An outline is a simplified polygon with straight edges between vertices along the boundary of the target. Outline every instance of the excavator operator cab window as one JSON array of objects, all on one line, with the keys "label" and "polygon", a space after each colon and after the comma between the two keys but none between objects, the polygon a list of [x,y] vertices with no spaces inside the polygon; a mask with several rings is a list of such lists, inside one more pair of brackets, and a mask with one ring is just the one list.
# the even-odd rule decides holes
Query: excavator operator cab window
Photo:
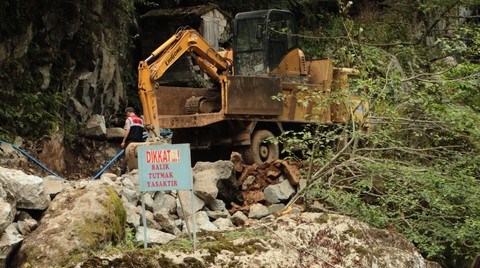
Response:
[{"label": "excavator operator cab window", "polygon": [[290,12],[272,10],[268,18],[267,25],[268,32],[267,49],[267,60],[270,71],[271,70],[275,69],[278,65],[284,56],[292,49],[297,47],[298,45],[297,37],[295,35],[297,31],[295,20],[293,16]]},{"label": "excavator operator cab window", "polygon": [[271,70],[275,69],[287,53],[298,45],[296,34],[297,28],[293,14],[288,11],[280,10],[263,10],[259,11],[246,12],[237,14],[234,23],[234,65],[236,75],[258,75],[262,74],[267,75]]}]

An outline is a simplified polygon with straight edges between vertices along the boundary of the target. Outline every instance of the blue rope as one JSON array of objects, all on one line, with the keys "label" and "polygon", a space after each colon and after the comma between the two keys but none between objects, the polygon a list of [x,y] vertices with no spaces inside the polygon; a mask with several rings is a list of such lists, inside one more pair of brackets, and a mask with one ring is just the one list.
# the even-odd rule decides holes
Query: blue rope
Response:
[{"label": "blue rope", "polygon": [[0,144],[3,143],[11,145],[12,147],[18,151],[31,160],[46,171],[51,174],[58,178],[62,178],[54,172],[49,169],[42,164],[35,158],[31,156],[27,153],[18,147],[3,140],[0,140]]},{"label": "blue rope", "polygon": [[110,162],[106,164],[102,170],[101,170],[94,176],[93,177],[94,181],[96,179],[108,169],[120,156],[124,154],[125,150],[126,149],[122,149]]},{"label": "blue rope", "polygon": [[[3,140],[0,140],[0,144],[3,143],[9,144],[15,149],[33,161],[38,165],[51,174],[59,178],[61,178],[61,177],[46,167],[38,161],[38,160],[31,156],[27,153],[16,146],[7,142]],[[94,180],[98,178],[101,175],[121,156],[125,153],[125,149],[123,149],[106,165],[94,176],[93,177]],[[172,131],[167,129],[168,130],[162,130],[160,134],[160,135],[164,136],[173,135]],[[147,136],[148,135],[143,135],[144,140]]]}]

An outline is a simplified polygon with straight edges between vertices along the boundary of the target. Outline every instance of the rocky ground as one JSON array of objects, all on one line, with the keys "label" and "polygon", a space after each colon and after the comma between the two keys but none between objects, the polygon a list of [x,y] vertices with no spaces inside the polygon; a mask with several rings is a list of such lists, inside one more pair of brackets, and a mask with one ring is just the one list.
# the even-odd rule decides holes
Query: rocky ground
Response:
[{"label": "rocky ground", "polygon": [[[250,267],[406,267],[437,267],[432,263],[424,260],[412,243],[394,232],[372,228],[365,224],[341,215],[305,212],[313,209],[300,206],[285,208],[286,204],[297,191],[307,184],[301,179],[300,164],[281,161],[260,165],[244,166],[238,154],[233,154],[230,161],[199,162],[193,167],[194,193],[192,200],[190,192],[183,191],[151,192],[142,194],[146,210],[143,220],[141,194],[138,189],[138,173],[134,170],[123,174],[119,168],[105,173],[96,181],[89,177],[66,180],[43,174],[29,175],[22,171],[11,167],[20,167],[27,172],[32,169],[24,157],[2,144],[2,165],[10,168],[0,167],[0,230],[2,234],[0,242],[0,267],[18,266],[23,267],[63,266],[70,267]],[[193,251],[191,216],[190,207],[194,206],[195,226],[198,238],[197,251]],[[148,250],[143,250],[144,234],[144,219],[146,223]]]}]

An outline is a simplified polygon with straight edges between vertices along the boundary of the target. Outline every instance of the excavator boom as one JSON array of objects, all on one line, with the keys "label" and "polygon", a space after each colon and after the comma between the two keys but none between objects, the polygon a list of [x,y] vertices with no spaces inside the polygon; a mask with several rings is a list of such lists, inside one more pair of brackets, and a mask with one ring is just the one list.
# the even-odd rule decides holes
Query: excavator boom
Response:
[{"label": "excavator boom", "polygon": [[220,83],[225,81],[227,72],[229,71],[232,65],[230,61],[218,54],[196,30],[190,29],[184,29],[179,31],[151,53],[151,55],[145,60],[140,62],[138,68],[138,88],[145,118],[145,124],[150,138],[155,137],[159,137],[159,128],[157,110],[158,110],[155,92],[155,81],[161,78],[168,69],[185,53],[189,52],[202,70],[211,78]]}]

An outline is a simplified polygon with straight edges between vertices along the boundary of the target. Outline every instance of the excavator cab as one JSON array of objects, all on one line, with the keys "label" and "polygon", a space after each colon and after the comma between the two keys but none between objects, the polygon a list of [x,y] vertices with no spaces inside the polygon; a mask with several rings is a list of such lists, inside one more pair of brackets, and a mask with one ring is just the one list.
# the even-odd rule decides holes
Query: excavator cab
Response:
[{"label": "excavator cab", "polygon": [[240,13],[235,16],[233,37],[234,43],[234,67],[236,75],[266,75],[277,68],[283,57],[290,51],[298,47],[298,41],[295,35],[298,30],[294,16],[290,11],[273,9]]}]

